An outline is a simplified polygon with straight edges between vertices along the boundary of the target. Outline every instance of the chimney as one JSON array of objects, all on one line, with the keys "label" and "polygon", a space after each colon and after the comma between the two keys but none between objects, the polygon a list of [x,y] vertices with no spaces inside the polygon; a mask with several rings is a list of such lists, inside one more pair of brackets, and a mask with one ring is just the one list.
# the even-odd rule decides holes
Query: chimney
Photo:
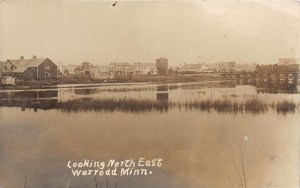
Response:
[{"label": "chimney", "polygon": [[24,59],[24,56],[20,56],[20,59]]},{"label": "chimney", "polygon": [[35,55],[33,55],[33,59],[36,59],[38,57]]}]

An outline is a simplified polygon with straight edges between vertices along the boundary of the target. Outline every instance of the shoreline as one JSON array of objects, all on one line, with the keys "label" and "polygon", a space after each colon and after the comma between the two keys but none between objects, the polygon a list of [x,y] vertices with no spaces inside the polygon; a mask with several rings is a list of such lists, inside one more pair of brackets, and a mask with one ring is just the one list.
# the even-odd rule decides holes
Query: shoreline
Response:
[{"label": "shoreline", "polygon": [[232,81],[233,80],[213,80],[209,81],[205,81],[187,82],[170,82],[166,83],[156,82],[125,82],[97,83],[88,83],[68,84],[60,84],[44,86],[38,85],[40,86],[31,86],[25,85],[27,86],[19,85],[6,87],[0,86],[0,94],[1,92],[12,91],[33,90],[50,90],[74,88],[90,88],[104,86],[129,86],[136,85],[134,86],[145,85],[155,85],[153,84],[162,85],[167,85],[165,84],[172,85],[181,85],[183,84],[188,85],[198,84],[219,83],[228,83]]}]

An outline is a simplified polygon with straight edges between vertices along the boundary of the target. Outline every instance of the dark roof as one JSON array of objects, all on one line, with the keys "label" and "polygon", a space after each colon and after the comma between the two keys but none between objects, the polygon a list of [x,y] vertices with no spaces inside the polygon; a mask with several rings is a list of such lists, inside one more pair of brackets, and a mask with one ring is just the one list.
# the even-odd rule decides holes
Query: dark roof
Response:
[{"label": "dark roof", "polygon": [[7,60],[17,68],[13,71],[19,73],[20,73],[24,72],[27,68],[32,67],[37,67],[41,64],[46,60],[49,58],[37,58],[35,59],[23,59],[9,60]]},{"label": "dark roof", "polygon": [[76,67],[75,70],[76,71],[81,71],[88,70],[94,67],[91,63],[87,62],[83,62],[83,63]]}]

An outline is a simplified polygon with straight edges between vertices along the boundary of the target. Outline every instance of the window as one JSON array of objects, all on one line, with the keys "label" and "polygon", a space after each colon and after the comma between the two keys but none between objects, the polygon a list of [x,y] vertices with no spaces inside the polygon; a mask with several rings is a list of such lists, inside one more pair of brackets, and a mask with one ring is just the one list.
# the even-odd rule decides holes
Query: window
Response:
[{"label": "window", "polygon": [[11,70],[13,70],[13,66],[11,66]]},{"label": "window", "polygon": [[45,66],[45,70],[50,70],[50,66]]}]

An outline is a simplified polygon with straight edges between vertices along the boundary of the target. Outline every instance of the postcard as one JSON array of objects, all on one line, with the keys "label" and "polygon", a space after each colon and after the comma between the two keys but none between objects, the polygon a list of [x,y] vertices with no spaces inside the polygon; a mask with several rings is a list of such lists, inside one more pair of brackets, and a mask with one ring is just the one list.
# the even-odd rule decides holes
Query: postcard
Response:
[{"label": "postcard", "polygon": [[142,0],[138,1],[82,0],[0,0],[0,188],[167,188],[298,188],[299,184],[300,62],[300,2],[295,0],[185,0]]}]

